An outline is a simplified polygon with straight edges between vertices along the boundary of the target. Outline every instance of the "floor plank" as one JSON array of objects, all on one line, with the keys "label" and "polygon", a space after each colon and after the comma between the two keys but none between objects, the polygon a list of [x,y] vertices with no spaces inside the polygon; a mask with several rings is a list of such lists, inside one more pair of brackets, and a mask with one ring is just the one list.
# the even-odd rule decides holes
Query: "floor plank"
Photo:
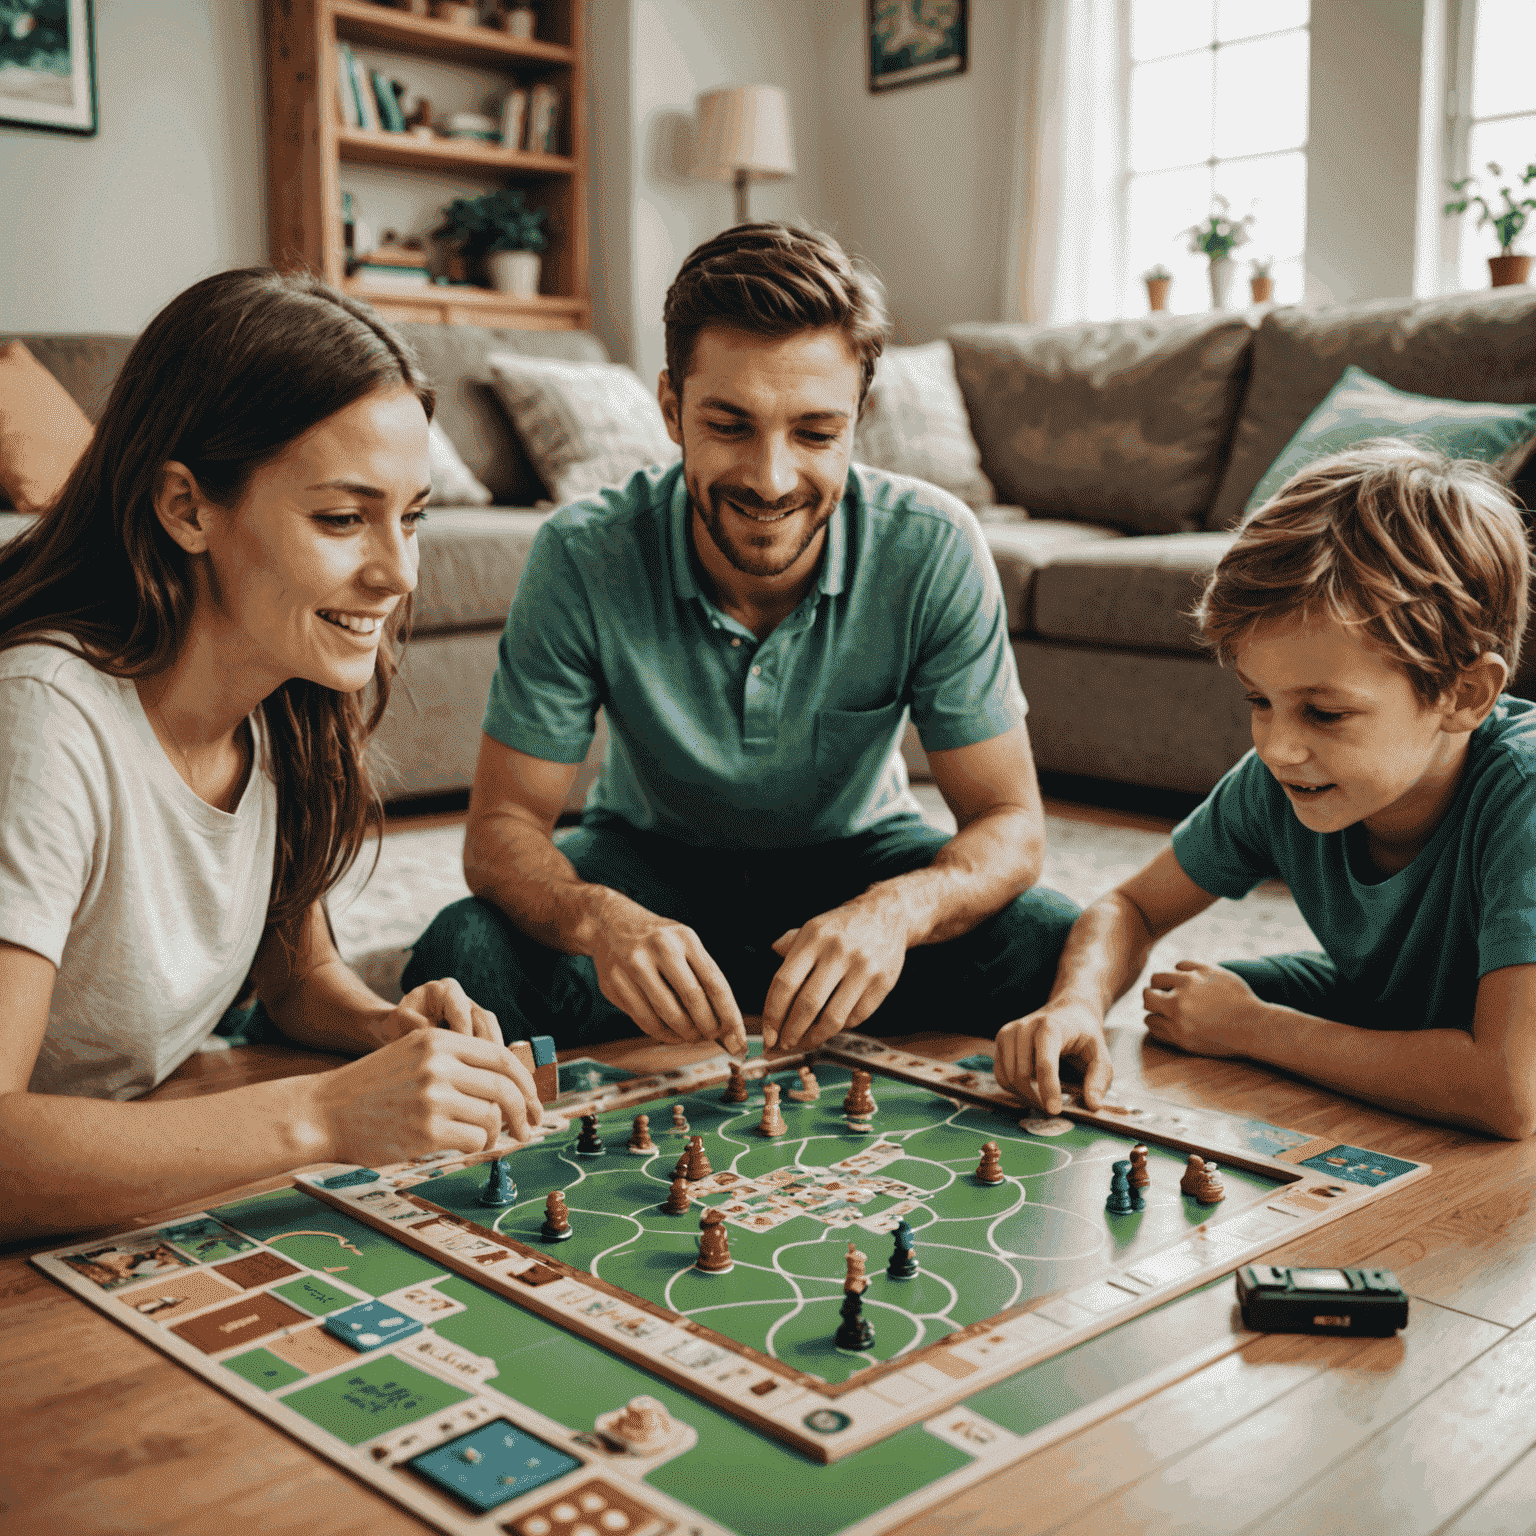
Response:
[{"label": "floor plank", "polygon": [[1536,1449],[1529,1451],[1476,1499],[1449,1525],[1443,1528],[1438,1536],[1527,1536],[1536,1526]]}]

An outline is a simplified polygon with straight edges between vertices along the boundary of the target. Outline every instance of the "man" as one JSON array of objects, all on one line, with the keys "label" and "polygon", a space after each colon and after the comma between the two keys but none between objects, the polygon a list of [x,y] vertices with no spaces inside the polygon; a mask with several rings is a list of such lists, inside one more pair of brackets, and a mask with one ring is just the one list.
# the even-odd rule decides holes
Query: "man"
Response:
[{"label": "man", "polygon": [[[1077,908],[1053,892],[1034,890],[1044,849],[1043,817],[997,575],[973,515],[936,487],[849,464],[854,429],[887,331],[881,291],[830,238],[769,223],[735,227],[690,254],[668,294],[660,404],[683,461],[562,509],[541,528],[507,622],[484,726],[464,850],[471,898],[441,912],[417,946],[408,974],[452,975],[497,1015],[508,1038],[547,1032],[567,1046],[641,1032],[668,1043],[716,1040],[735,1054],[745,1050],[743,1014],[761,1013],[764,1047],[807,1048],[873,1017],[884,1034],[937,1028],[986,1035],[1044,1001]],[[953,840],[923,824],[898,751],[909,712],[960,830]],[[602,707],[612,742],[578,830],[551,836]]]}]

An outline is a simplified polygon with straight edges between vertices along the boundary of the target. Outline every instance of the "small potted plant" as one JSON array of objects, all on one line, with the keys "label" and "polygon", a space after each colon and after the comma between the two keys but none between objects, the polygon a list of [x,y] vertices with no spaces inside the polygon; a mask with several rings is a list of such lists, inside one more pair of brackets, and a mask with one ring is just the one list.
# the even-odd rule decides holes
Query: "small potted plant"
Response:
[{"label": "small potted plant", "polygon": [[1159,262],[1142,274],[1147,289],[1149,308],[1152,312],[1166,311],[1172,280],[1172,275],[1168,268]]},{"label": "small potted plant", "polygon": [[1273,257],[1263,256],[1251,259],[1250,286],[1252,301],[1255,305],[1268,302],[1273,298],[1274,284],[1272,274]]},{"label": "small potted plant", "polygon": [[1228,199],[1218,193],[1212,200],[1212,210],[1206,219],[1183,232],[1190,240],[1190,252],[1208,257],[1212,307],[1219,310],[1227,308],[1235,269],[1231,251],[1248,242],[1255,215],[1251,212],[1238,219],[1232,218]]},{"label": "small potted plant", "polygon": [[[1526,197],[1516,199],[1513,184],[1500,185],[1498,192],[1504,201],[1503,207],[1495,210],[1483,195],[1470,190],[1478,185],[1479,177],[1470,176],[1447,183],[1457,197],[1444,205],[1445,216],[1461,215],[1474,205],[1480,210],[1476,228],[1491,224],[1500,243],[1500,254],[1488,258],[1492,287],[1522,284],[1528,280],[1532,258],[1512,252],[1512,247],[1536,207],[1536,198]],[[1523,189],[1536,180],[1536,163],[1531,163],[1518,176],[1519,187]],[[1497,162],[1488,162],[1486,168],[1494,179],[1502,178],[1505,174]]]},{"label": "small potted plant", "polygon": [[548,210],[529,206],[521,189],[504,188],[477,197],[455,199],[442,210],[444,222],[432,234],[456,247],[468,261],[482,258],[491,287],[517,298],[531,298],[538,293],[540,254],[546,247]]}]

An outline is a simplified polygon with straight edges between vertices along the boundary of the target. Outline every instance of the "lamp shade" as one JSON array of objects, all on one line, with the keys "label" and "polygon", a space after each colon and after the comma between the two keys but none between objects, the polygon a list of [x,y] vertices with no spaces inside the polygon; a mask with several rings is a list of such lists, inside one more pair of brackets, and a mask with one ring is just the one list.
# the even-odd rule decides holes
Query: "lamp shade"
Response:
[{"label": "lamp shade", "polygon": [[787,98],[782,88],[749,84],[702,93],[697,100],[698,125],[693,170],[696,177],[733,182],[741,172],[754,181],[792,176],[796,169],[791,142]]}]

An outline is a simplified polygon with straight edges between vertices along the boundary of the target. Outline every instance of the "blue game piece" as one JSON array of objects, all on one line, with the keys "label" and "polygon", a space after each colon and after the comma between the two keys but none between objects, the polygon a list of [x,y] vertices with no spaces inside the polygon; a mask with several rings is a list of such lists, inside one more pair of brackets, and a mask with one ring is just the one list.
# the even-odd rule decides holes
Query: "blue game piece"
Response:
[{"label": "blue game piece", "polygon": [[1136,1208],[1130,1183],[1131,1163],[1127,1160],[1117,1160],[1112,1165],[1112,1177],[1110,1194],[1106,1203],[1106,1211],[1115,1215],[1133,1214]]},{"label": "blue game piece", "polygon": [[339,1189],[363,1185],[379,1181],[380,1176],[378,1172],[362,1167],[322,1179],[318,1181],[321,1186],[330,1189]]},{"label": "blue game piece", "polygon": [[488,1207],[504,1207],[515,1203],[518,1194],[517,1187],[506,1168],[504,1159],[499,1158],[490,1164],[489,1176],[479,1195],[479,1204]]},{"label": "blue game piece", "polygon": [[323,1328],[361,1352],[388,1345],[422,1330],[424,1325],[378,1300],[370,1300],[332,1314],[323,1321]]},{"label": "blue game piece", "polygon": [[547,1035],[537,1035],[529,1038],[528,1043],[532,1054],[535,1068],[554,1064],[556,1060],[556,1050],[553,1038]]},{"label": "blue game piece", "polygon": [[901,1219],[894,1232],[894,1249],[887,1266],[887,1274],[889,1278],[900,1280],[916,1277],[920,1269],[915,1254],[915,1244],[913,1231],[906,1219]]}]

